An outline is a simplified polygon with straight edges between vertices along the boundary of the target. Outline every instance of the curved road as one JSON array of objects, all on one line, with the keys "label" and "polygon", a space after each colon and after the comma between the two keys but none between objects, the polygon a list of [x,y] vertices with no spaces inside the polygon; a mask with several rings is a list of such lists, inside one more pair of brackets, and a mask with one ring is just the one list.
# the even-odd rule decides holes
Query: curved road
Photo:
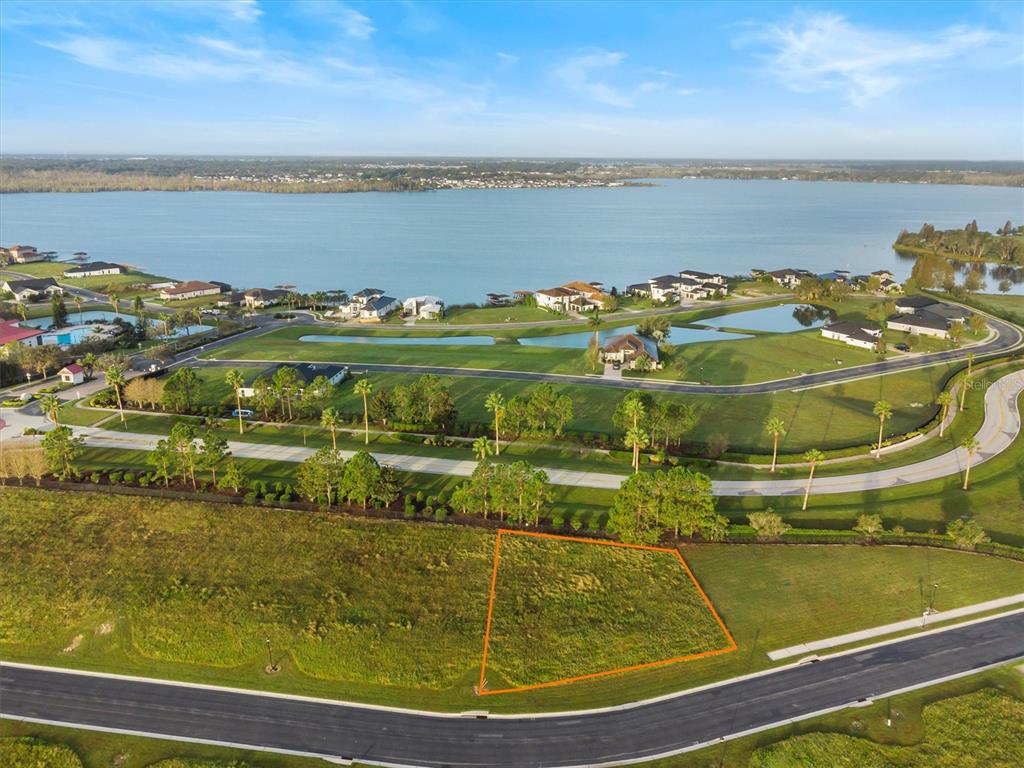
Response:
[{"label": "curved road", "polygon": [[349,366],[354,371],[441,375],[463,377],[492,378],[532,382],[545,382],[677,393],[730,395],[761,394],[834,384],[861,378],[932,366],[940,363],[961,360],[972,354],[978,359],[1008,353],[1024,345],[1024,334],[1014,324],[986,315],[989,326],[997,333],[994,339],[975,346],[907,357],[891,358],[875,363],[751,384],[719,385],[650,380],[605,378],[598,375],[579,375],[438,366],[381,364],[309,359],[293,361],[268,360],[196,359],[195,354],[226,346],[229,342],[212,344],[202,350],[192,350],[175,361],[201,367],[250,366],[254,364],[277,364],[284,362],[330,363]]},{"label": "curved road", "polygon": [[[966,465],[966,451],[958,447],[943,454],[908,465],[876,471],[815,478],[812,492],[817,495],[881,489],[959,474]],[[1021,417],[1017,401],[1024,388],[1024,369],[1004,375],[994,382],[985,393],[985,419],[976,436],[980,447],[972,462],[975,467],[1009,448],[1021,430]],[[469,477],[477,466],[476,460],[460,460],[435,457],[373,452],[378,461],[404,471]],[[766,495],[771,496],[802,494],[807,483],[803,478],[788,479],[716,480],[712,483],[713,493],[720,496]],[[89,446],[141,450],[151,450],[162,435],[127,433],[109,429],[86,427],[74,430],[85,437]],[[233,441],[228,446],[237,457],[300,463],[313,454],[315,449],[299,446]],[[542,467],[553,484],[618,490],[626,475]],[[352,451],[340,451],[348,459]]]},{"label": "curved road", "polygon": [[187,740],[206,740],[275,751],[287,751],[389,766],[520,768],[617,765],[670,755],[752,731],[775,726],[1024,657],[1024,611],[828,657],[816,663],[790,666],[709,687],[620,707],[576,713],[478,718],[364,706],[285,696],[0,664],[0,716],[136,732]]}]

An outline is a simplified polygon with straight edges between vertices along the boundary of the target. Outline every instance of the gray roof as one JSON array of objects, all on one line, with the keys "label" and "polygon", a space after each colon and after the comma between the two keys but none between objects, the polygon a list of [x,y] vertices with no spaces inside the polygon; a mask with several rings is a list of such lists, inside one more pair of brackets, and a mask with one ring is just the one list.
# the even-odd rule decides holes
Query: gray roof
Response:
[{"label": "gray roof", "polygon": [[396,298],[387,296],[382,296],[366,304],[366,308],[377,311],[388,308],[389,306],[394,304],[398,301]]},{"label": "gray roof", "polygon": [[921,309],[939,303],[938,301],[928,296],[920,295],[913,295],[900,298],[895,300],[895,305],[899,308],[907,307],[908,308]]},{"label": "gray roof", "polygon": [[7,281],[7,285],[12,292],[18,292],[25,290],[43,291],[51,287],[58,287],[54,278],[34,278],[33,279],[11,280]]},{"label": "gray roof", "polygon": [[65,271],[65,275],[70,275],[115,269],[120,270],[124,268],[120,265],[101,261],[96,261],[79,265]]},{"label": "gray roof", "polygon": [[949,324],[945,318],[925,310],[920,310],[912,313],[892,315],[889,319],[890,322],[902,323],[907,325],[938,330],[948,330]]},{"label": "gray roof", "polygon": [[840,334],[852,339],[874,343],[878,341],[878,337],[871,332],[877,333],[882,329],[871,323],[838,322],[825,325],[822,329],[835,333]]}]

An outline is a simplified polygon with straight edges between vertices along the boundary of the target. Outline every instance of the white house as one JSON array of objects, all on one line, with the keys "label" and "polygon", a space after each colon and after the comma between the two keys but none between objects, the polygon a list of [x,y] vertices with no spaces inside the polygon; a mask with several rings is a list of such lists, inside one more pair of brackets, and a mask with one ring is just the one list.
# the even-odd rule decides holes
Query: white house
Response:
[{"label": "white house", "polygon": [[218,295],[222,292],[220,287],[208,282],[194,280],[177,284],[173,287],[164,289],[160,293],[160,298],[164,300],[184,300],[206,296]]},{"label": "white house", "polygon": [[541,289],[534,292],[534,296],[538,307],[556,311],[568,311],[570,300],[579,296],[579,293],[570,290],[563,287],[554,287],[556,288]]},{"label": "white house", "polygon": [[443,311],[444,302],[439,297],[430,295],[425,295],[407,298],[403,302],[403,314],[424,319],[433,319],[440,316]]},{"label": "white house", "polygon": [[281,289],[269,289],[255,288],[244,291],[243,296],[243,301],[246,307],[251,309],[256,308],[263,308],[276,305],[280,303],[287,297],[288,291]]},{"label": "white house", "polygon": [[649,294],[652,300],[660,302],[669,301],[676,301],[678,297],[677,293],[680,282],[680,278],[674,275],[663,275],[649,279]]},{"label": "white house", "polygon": [[79,365],[75,363],[71,363],[60,370],[58,374],[62,383],[75,385],[83,383],[85,379],[84,369]]},{"label": "white house", "polygon": [[772,280],[781,286],[793,289],[797,288],[802,280],[813,275],[809,272],[802,269],[784,268],[784,269],[772,271],[768,273]]},{"label": "white house", "polygon": [[882,329],[871,323],[838,322],[822,326],[821,335],[826,338],[840,341],[851,346],[872,350],[876,348],[879,340],[882,335]]},{"label": "white house", "polygon": [[401,304],[397,298],[386,296],[382,296],[365,303],[359,310],[359,319],[362,321],[377,321],[381,320],[390,314],[400,309]]},{"label": "white house", "polygon": [[19,303],[35,301],[44,296],[50,296],[63,293],[63,289],[59,286],[53,278],[33,278],[35,279],[8,280],[0,285],[0,289],[10,292]]},{"label": "white house", "polygon": [[724,295],[728,293],[727,281],[725,276],[717,273],[708,273],[696,270],[688,269],[684,269],[679,272],[679,277],[703,285],[707,291],[711,294],[718,292]]},{"label": "white house", "polygon": [[10,261],[21,264],[27,263],[38,262],[47,260],[50,254],[37,251],[36,247],[25,245],[15,245],[8,248],[0,248],[0,254],[7,256]]},{"label": "white house", "polygon": [[104,262],[90,262],[92,263],[83,264],[64,271],[64,277],[69,279],[104,276],[121,274],[124,270],[120,265]]}]

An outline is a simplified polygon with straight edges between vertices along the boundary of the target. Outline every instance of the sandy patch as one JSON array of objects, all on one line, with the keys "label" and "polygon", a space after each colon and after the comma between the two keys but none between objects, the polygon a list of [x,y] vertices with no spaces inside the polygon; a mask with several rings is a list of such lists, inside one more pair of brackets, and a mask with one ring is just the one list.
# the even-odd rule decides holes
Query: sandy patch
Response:
[{"label": "sandy patch", "polygon": [[108,635],[112,633],[114,629],[114,622],[110,621],[106,621],[99,625],[96,629],[96,634],[100,636]]},{"label": "sandy patch", "polygon": [[84,635],[78,633],[73,639],[68,646],[63,649],[64,654],[71,653],[75,651],[79,648],[81,644],[84,639]]}]

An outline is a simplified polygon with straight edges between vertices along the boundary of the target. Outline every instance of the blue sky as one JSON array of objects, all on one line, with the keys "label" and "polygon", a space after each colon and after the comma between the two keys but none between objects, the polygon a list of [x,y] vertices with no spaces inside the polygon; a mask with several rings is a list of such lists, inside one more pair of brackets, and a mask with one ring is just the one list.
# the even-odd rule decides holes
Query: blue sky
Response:
[{"label": "blue sky", "polygon": [[5,0],[0,5],[0,150],[7,153],[254,154],[943,159],[1024,159],[1024,5],[1010,2],[889,3],[528,3],[342,2],[338,0],[168,0],[164,2],[60,2]]}]

